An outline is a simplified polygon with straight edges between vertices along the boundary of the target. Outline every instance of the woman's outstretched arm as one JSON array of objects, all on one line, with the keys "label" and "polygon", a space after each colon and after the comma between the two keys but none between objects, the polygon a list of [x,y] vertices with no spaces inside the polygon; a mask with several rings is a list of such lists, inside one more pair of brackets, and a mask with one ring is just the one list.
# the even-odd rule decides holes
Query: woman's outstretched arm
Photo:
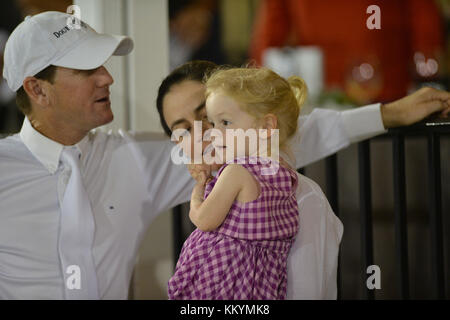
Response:
[{"label": "woman's outstretched arm", "polygon": [[291,140],[290,145],[296,159],[296,168],[300,168],[331,155],[353,143],[367,139],[383,133],[389,128],[410,125],[419,121],[436,112],[440,112],[442,116],[448,116],[450,109],[450,93],[432,88],[422,88],[412,94],[391,103],[383,104],[375,104],[340,112],[333,110],[316,108],[308,115],[299,117],[297,134]]}]

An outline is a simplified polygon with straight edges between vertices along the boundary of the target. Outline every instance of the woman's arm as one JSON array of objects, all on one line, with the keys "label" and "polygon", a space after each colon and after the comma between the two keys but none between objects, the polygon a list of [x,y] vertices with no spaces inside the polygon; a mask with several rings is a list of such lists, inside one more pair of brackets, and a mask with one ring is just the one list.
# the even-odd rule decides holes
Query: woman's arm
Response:
[{"label": "woman's arm", "polygon": [[335,110],[315,108],[309,115],[299,117],[297,134],[291,139],[290,145],[296,159],[296,167],[300,168],[331,155],[353,143],[367,139],[386,132],[387,128],[410,125],[423,119],[435,112],[439,112],[444,116],[448,116],[450,109],[450,93],[432,88],[423,88],[403,98],[387,104],[374,104],[340,112]]},{"label": "woman's arm", "polygon": [[202,231],[211,231],[219,227],[225,219],[235,199],[243,188],[246,179],[250,173],[243,167],[237,164],[230,164],[222,171],[213,189],[206,199],[207,200],[203,200],[203,196],[205,188],[206,176],[203,172],[192,193],[191,199],[189,216],[192,222]]}]

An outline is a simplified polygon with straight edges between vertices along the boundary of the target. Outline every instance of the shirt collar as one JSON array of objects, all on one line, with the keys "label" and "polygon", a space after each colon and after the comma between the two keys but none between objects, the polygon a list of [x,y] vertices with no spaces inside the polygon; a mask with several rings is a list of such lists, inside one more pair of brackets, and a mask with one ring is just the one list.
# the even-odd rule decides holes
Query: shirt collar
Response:
[{"label": "shirt collar", "polygon": [[[64,145],[57,142],[46,137],[33,128],[28,118],[26,116],[19,135],[23,142],[30,151],[44,166],[51,174],[55,173],[58,167],[60,158]],[[86,135],[76,146],[82,154],[87,151],[88,143],[88,136]]]}]

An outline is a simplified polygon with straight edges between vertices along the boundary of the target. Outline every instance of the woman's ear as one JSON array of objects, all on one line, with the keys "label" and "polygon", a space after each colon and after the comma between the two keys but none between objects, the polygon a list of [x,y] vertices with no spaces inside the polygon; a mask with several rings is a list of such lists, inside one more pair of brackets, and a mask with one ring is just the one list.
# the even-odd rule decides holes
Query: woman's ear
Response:
[{"label": "woman's ear", "polygon": [[267,137],[269,137],[271,136],[273,132],[271,131],[278,128],[278,121],[276,115],[272,114],[267,114],[261,119],[262,123],[262,128],[267,130]]},{"label": "woman's ear", "polygon": [[23,83],[23,87],[29,98],[35,105],[46,107],[50,105],[50,100],[47,83],[46,81],[32,77],[26,77]]}]

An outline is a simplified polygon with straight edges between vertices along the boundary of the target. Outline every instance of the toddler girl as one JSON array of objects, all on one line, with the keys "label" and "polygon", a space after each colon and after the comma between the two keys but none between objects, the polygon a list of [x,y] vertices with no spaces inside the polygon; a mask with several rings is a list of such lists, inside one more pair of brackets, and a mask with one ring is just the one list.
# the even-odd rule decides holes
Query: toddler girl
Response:
[{"label": "toddler girl", "polygon": [[[169,280],[168,291],[169,299],[285,299],[287,282],[286,267],[289,250],[299,229],[297,200],[295,194],[297,183],[297,173],[284,165],[284,160],[278,159],[278,148],[286,153],[286,142],[296,131],[300,108],[306,97],[306,86],[300,77],[290,77],[287,81],[267,68],[234,68],[216,71],[206,79],[207,94],[206,107],[208,118],[214,128],[213,144],[216,156],[222,158],[224,164],[213,179],[209,180],[203,172],[197,178],[197,183],[192,193],[189,217],[197,227],[184,244],[173,277]],[[259,143],[251,140],[256,137]]]}]

